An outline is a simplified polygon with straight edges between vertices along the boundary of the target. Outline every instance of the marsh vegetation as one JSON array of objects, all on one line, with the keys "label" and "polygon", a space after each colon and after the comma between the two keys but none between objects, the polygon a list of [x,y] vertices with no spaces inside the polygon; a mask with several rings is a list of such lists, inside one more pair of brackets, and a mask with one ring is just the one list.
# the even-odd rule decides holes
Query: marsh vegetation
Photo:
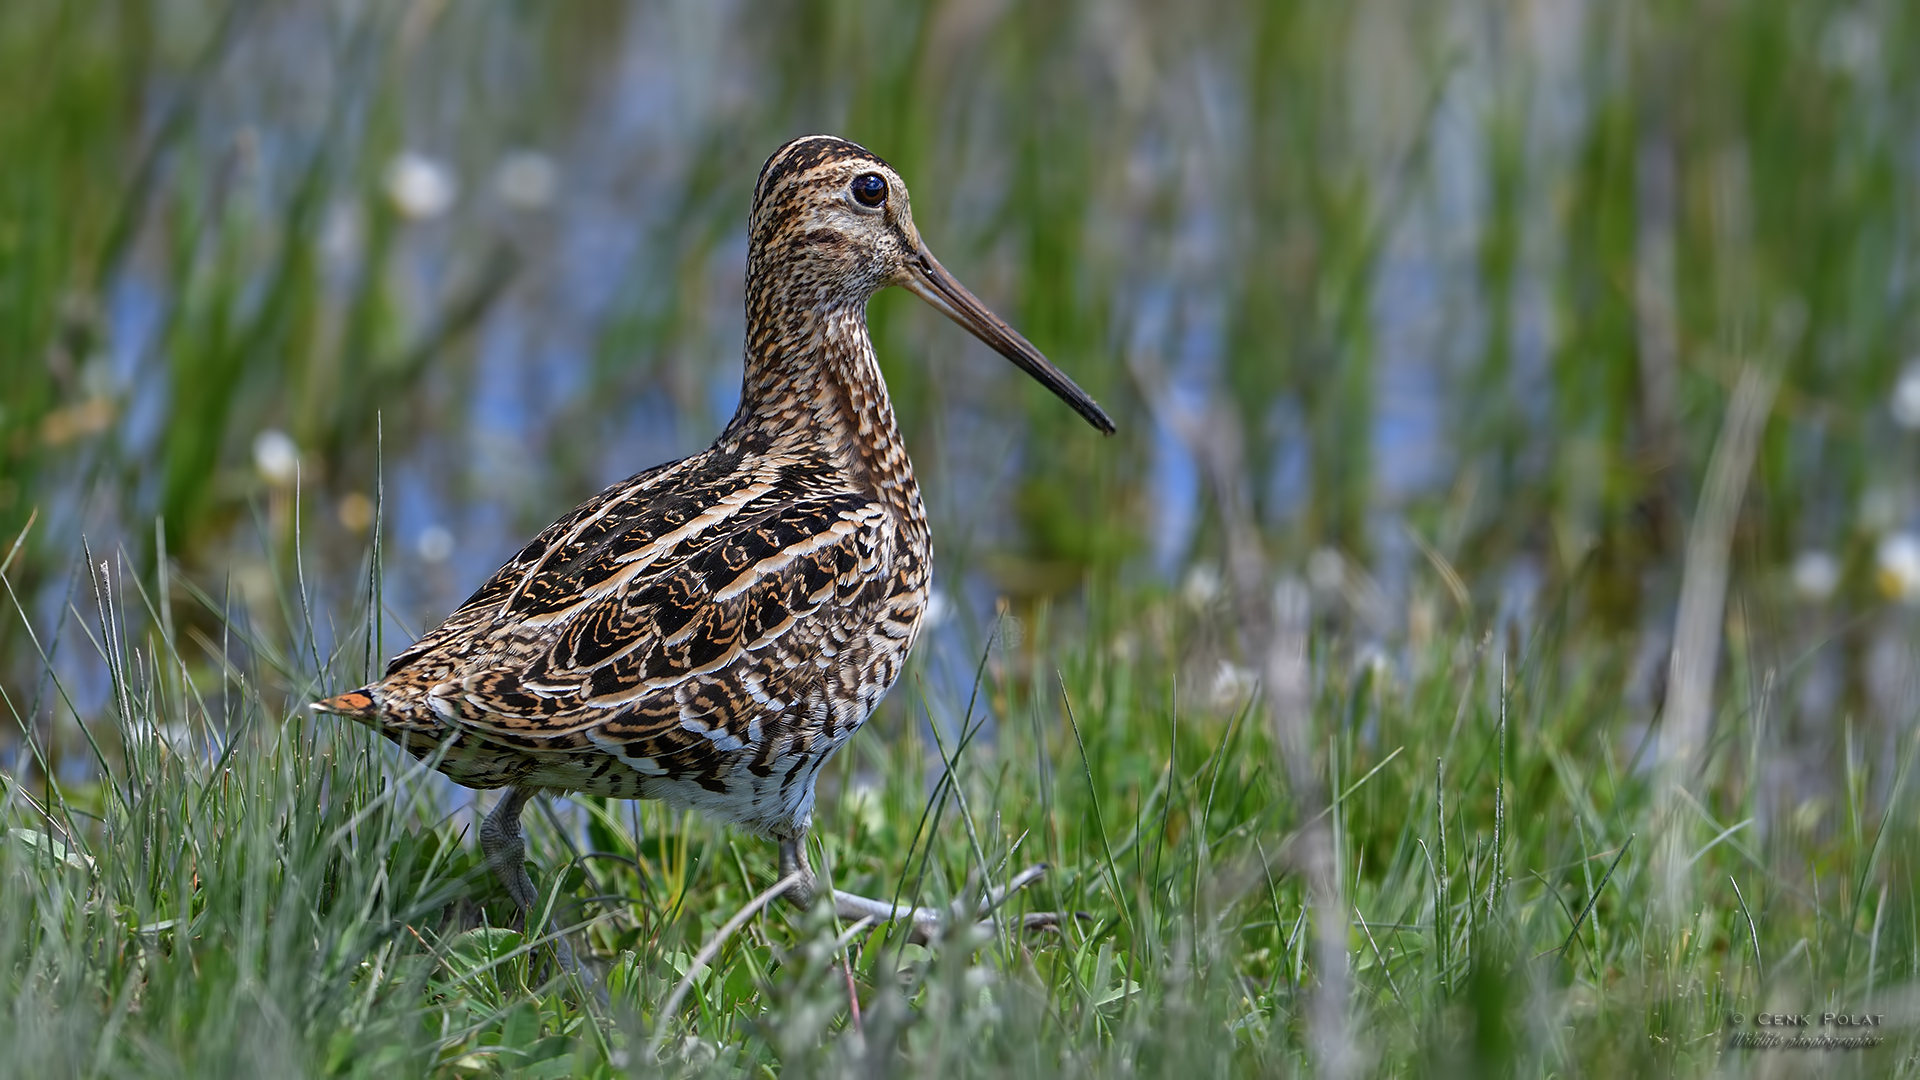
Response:
[{"label": "marsh vegetation", "polygon": [[[0,701],[0,1071],[28,1075],[1144,1074],[1700,1075],[1780,1066],[1909,1073],[1920,1012],[1914,765],[1920,704],[1920,13],[1909,4],[1426,2],[555,4],[8,0],[0,9]],[[555,971],[480,866],[471,828],[488,804],[305,702],[359,684],[553,518],[610,481],[706,445],[738,394],[745,209],[763,156],[809,129],[848,135],[890,160],[912,185],[915,218],[946,264],[1110,409],[1121,433],[1109,441],[909,296],[877,297],[869,319],[933,517],[940,616],[874,721],[823,775],[814,863],[846,888],[948,904],[1036,859],[1053,867],[1012,909],[1084,912],[1053,932],[994,929],[922,943],[776,907],[749,922],[699,971],[691,958],[775,874],[772,846],[661,806],[564,799],[528,816],[536,879],[605,981],[606,1001]],[[1729,1043],[1734,1015],[1884,1015],[1876,1048],[1783,1058]]]}]

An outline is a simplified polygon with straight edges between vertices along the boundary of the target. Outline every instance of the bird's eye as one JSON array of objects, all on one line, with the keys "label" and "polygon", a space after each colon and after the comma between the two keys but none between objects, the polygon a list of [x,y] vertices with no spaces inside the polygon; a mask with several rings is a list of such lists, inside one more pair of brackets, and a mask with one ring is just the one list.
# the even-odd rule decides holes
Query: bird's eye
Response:
[{"label": "bird's eye", "polygon": [[853,196],[860,204],[870,207],[880,207],[885,201],[888,193],[886,180],[877,173],[864,173],[852,180],[851,188]]}]

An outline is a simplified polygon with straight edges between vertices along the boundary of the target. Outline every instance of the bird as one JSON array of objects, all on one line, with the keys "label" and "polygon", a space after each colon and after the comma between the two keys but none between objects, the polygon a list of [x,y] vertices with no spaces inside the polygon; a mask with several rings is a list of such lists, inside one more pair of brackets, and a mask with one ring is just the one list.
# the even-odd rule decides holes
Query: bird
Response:
[{"label": "bird", "polygon": [[[1116,429],[1102,406],[935,260],[914,224],[906,185],[892,165],[860,145],[833,135],[807,135],[780,146],[759,170],[749,212],[744,373],[738,409],[708,449],[616,482],[541,531],[437,627],[393,658],[379,681],[310,706],[366,724],[463,786],[506,790],[478,830],[486,862],[530,925],[536,897],[526,866],[520,812],[540,792],[661,800],[777,841],[785,900],[809,908],[818,890],[806,851],[820,769],[862,726],[900,674],[928,613],[933,554],[928,518],[865,321],[869,298],[891,285],[906,288],[1025,371],[1105,435]],[[835,891],[840,913],[893,917],[894,906]]]}]

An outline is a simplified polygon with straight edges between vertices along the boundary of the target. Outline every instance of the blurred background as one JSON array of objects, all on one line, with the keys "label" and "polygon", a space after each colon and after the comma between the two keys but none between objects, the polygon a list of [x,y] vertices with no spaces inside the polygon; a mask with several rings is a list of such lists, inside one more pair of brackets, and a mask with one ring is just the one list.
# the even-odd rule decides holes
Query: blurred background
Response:
[{"label": "blurred background", "polygon": [[[1747,370],[1779,379],[1732,537],[1728,640],[1754,663],[1725,677],[1778,680],[1781,784],[1815,786],[1849,725],[1858,753],[1889,745],[1915,716],[1914,604],[1920,603],[1920,244],[1920,9],[1898,2],[1125,2],[447,3],[8,0],[0,13],[0,553],[19,616],[0,620],[0,680],[13,712],[77,769],[91,767],[76,720],[104,709],[113,688],[79,638],[98,622],[85,554],[162,583],[155,607],[218,668],[226,610],[284,657],[345,655],[352,680],[445,615],[536,530],[607,483],[706,445],[733,411],[740,381],[745,217],[757,167],[787,137],[825,130],[865,143],[909,179],[919,227],[944,263],[1107,406],[1121,431],[1109,441],[933,311],[896,289],[872,302],[873,334],[935,522],[939,619],[920,652],[929,679],[965,682],[995,612],[1095,640],[1118,659],[1167,656],[1196,704],[1232,705],[1253,679],[1221,606],[1231,518],[1251,521],[1270,565],[1308,586],[1330,658],[1395,670],[1446,626],[1526,640],[1544,628],[1605,661],[1589,676],[1627,688],[1605,736],[1631,748],[1660,709],[1686,538],[1734,385]],[[371,593],[385,610],[371,647],[351,632]],[[45,652],[72,696],[49,693]],[[377,520],[382,586],[368,585]]]}]

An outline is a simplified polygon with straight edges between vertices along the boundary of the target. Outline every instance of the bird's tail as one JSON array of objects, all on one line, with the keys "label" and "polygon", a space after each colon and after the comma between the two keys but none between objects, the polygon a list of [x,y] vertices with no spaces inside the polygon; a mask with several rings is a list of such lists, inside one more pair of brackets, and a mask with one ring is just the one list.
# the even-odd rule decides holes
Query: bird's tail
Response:
[{"label": "bird's tail", "polygon": [[372,687],[366,687],[313,703],[309,707],[313,712],[341,715],[364,720],[375,720],[381,715],[382,709],[374,696]]}]

